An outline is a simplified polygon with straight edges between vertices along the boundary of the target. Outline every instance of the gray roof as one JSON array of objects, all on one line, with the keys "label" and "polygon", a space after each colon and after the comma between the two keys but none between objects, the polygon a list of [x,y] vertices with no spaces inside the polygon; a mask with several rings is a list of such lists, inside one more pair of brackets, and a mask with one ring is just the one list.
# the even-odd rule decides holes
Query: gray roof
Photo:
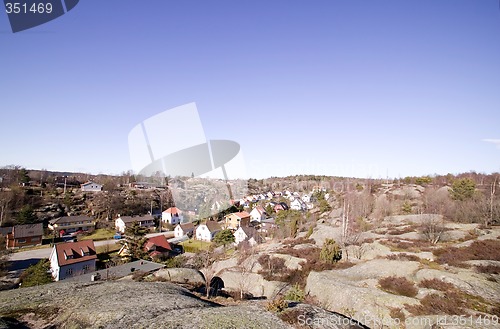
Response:
[{"label": "gray roof", "polygon": [[[81,275],[66,279],[65,281],[73,280],[71,281],[91,281],[91,276],[97,274],[101,275],[101,280],[112,279],[117,279],[131,274],[135,272],[144,272],[148,273],[165,267],[164,264],[157,263],[145,260],[140,260],[131,262],[116,266],[106,269]],[[133,267],[134,271],[131,271]]]},{"label": "gray roof", "polygon": [[206,224],[207,227],[210,232],[216,232],[222,230],[221,226],[215,221],[207,221]]},{"label": "gray roof", "polygon": [[0,235],[5,236],[8,234],[12,233],[12,231],[13,227],[0,227]]},{"label": "gray roof", "polygon": [[82,221],[91,221],[93,220],[91,217],[82,215],[80,216],[66,216],[53,219],[49,221],[52,224],[72,223]]},{"label": "gray roof", "polygon": [[187,223],[179,224],[183,231],[193,231],[194,229],[194,224],[191,222]]},{"label": "gray roof", "polygon": [[29,237],[42,236],[43,234],[43,228],[42,223],[38,223],[36,224],[16,225],[13,230],[14,234],[14,238],[24,238]]}]

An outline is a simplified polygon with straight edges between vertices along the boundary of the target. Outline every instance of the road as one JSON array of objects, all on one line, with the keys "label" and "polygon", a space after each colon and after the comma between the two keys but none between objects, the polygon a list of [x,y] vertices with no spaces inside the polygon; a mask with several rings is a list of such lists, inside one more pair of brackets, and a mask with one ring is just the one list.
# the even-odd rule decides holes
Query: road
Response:
[{"label": "road", "polygon": [[[44,258],[49,258],[52,249],[49,245],[45,248],[36,249],[24,251],[19,251],[15,252],[10,255],[9,259],[11,263],[9,270],[11,275],[18,276],[22,271],[30,266],[30,265],[35,264]],[[165,235],[167,239],[172,240],[174,232],[170,232],[156,233],[147,234],[146,237],[151,237],[161,235]],[[105,240],[93,242],[96,247],[103,246],[109,244],[115,244],[118,240]]]}]

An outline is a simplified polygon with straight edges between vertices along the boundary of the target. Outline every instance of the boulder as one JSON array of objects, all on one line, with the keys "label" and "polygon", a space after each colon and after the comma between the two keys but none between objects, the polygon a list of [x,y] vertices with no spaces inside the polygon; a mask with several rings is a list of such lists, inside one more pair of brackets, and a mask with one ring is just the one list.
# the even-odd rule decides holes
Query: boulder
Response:
[{"label": "boulder", "polygon": [[156,271],[153,275],[157,278],[162,278],[170,282],[178,283],[182,283],[194,285],[204,285],[205,281],[203,276],[201,272],[197,270],[188,268],[166,268]]},{"label": "boulder", "polygon": [[314,240],[318,246],[322,247],[324,243],[327,238],[334,239],[337,241],[340,239],[341,233],[341,228],[339,227],[333,227],[328,225],[322,224],[318,224],[314,230],[310,238]]},{"label": "boulder", "polygon": [[250,294],[254,297],[265,297],[269,299],[275,298],[277,294],[284,291],[288,284],[284,282],[272,281],[266,281],[259,273],[243,273],[234,268],[228,269],[218,274],[218,276],[223,280],[225,289],[232,291],[243,291]]}]

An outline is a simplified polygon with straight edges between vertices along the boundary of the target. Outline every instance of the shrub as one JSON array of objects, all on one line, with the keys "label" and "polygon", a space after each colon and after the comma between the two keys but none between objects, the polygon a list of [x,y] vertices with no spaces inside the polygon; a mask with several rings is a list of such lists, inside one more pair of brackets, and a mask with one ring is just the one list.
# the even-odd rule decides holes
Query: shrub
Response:
[{"label": "shrub", "polygon": [[445,292],[447,291],[451,291],[455,289],[455,287],[453,284],[434,278],[432,279],[426,279],[422,280],[419,284],[419,287],[430,289],[437,290]]},{"label": "shrub", "polygon": [[464,307],[466,307],[466,302],[462,300],[462,297],[457,292],[451,291],[453,292],[445,292],[444,295],[435,294],[431,294],[427,295],[420,301],[420,305],[406,305],[406,309],[411,313],[416,316],[423,315],[436,314],[440,314],[457,315],[464,314]]},{"label": "shrub", "polygon": [[183,255],[180,255],[178,256],[166,259],[164,262],[167,268],[179,268],[186,267],[187,261],[188,261],[187,257]]},{"label": "shrub", "polygon": [[391,254],[386,256],[387,259],[392,260],[413,261],[420,261],[420,259],[419,257],[415,255],[411,255],[404,253],[399,253],[397,254]]},{"label": "shrub", "polygon": [[339,245],[332,239],[326,239],[326,240],[320,253],[320,259],[328,263],[332,263],[337,262],[342,259],[342,251]]},{"label": "shrub", "polygon": [[50,267],[50,263],[47,259],[42,259],[36,264],[29,267],[21,274],[20,279],[21,283],[21,287],[28,287],[46,284],[54,281],[50,273],[49,274]]},{"label": "shrub", "polygon": [[491,260],[500,261],[500,241],[494,240],[484,240],[480,241],[474,241],[469,247],[455,248],[457,247],[441,248],[433,251],[434,255],[437,256],[437,261],[442,264],[447,264],[451,266],[463,267],[467,267],[469,266],[463,262],[470,260]]},{"label": "shrub", "polygon": [[410,297],[414,297],[418,294],[418,290],[412,282],[403,277],[399,277],[391,276],[392,277],[381,278],[378,282],[381,289],[385,291],[393,294],[405,296]]},{"label": "shrub", "polygon": [[394,319],[399,319],[402,324],[405,320],[405,315],[401,308],[390,308],[390,312],[389,315]]},{"label": "shrub", "polygon": [[272,312],[276,313],[280,313],[284,311],[284,310],[288,308],[288,302],[287,302],[281,297],[280,297],[271,301],[266,304],[266,310]]},{"label": "shrub", "polygon": [[303,301],[305,297],[304,290],[297,284],[295,284],[289,289],[287,293],[284,297],[285,300],[288,300],[297,302],[301,302]]},{"label": "shrub", "polygon": [[476,265],[476,269],[479,273],[492,274],[500,274],[500,266],[492,265],[478,265],[477,267]]}]

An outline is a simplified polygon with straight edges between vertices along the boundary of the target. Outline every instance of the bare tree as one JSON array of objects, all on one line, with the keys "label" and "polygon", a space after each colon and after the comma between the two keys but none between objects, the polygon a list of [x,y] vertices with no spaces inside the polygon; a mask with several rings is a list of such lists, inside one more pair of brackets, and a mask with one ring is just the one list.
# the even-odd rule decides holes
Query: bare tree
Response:
[{"label": "bare tree", "polygon": [[491,185],[490,190],[490,200],[489,219],[487,219],[485,225],[488,226],[488,225],[493,223],[493,214],[494,198],[495,196],[497,183],[498,179],[498,175],[496,175],[494,180]]},{"label": "bare tree", "polygon": [[346,260],[349,260],[349,249],[348,251],[349,246],[357,244],[360,237],[361,233],[357,227],[356,222],[352,220],[351,207],[348,198],[347,194],[344,198],[343,203],[342,220],[341,225],[342,231],[341,235],[340,244],[346,257]]},{"label": "bare tree", "polygon": [[195,257],[194,261],[194,265],[204,276],[205,281],[206,297],[209,298],[211,290],[211,284],[214,277],[215,277],[216,271],[214,264],[217,261],[221,258],[222,254],[214,249],[210,247],[209,249],[198,252]]},{"label": "bare tree", "polygon": [[421,231],[426,240],[433,244],[437,244],[440,240],[445,230],[444,221],[442,217],[443,216],[439,216],[428,214],[422,223]]},{"label": "bare tree", "polygon": [[2,226],[9,210],[9,206],[14,197],[12,192],[10,191],[0,191],[0,226]]},{"label": "bare tree", "polygon": [[239,244],[240,256],[238,262],[237,270],[241,273],[238,283],[238,286],[240,294],[240,299],[243,300],[245,294],[253,283],[247,278],[248,274],[253,272],[254,268],[257,263],[257,259],[255,257],[256,252],[256,248],[247,241],[244,241]]}]

